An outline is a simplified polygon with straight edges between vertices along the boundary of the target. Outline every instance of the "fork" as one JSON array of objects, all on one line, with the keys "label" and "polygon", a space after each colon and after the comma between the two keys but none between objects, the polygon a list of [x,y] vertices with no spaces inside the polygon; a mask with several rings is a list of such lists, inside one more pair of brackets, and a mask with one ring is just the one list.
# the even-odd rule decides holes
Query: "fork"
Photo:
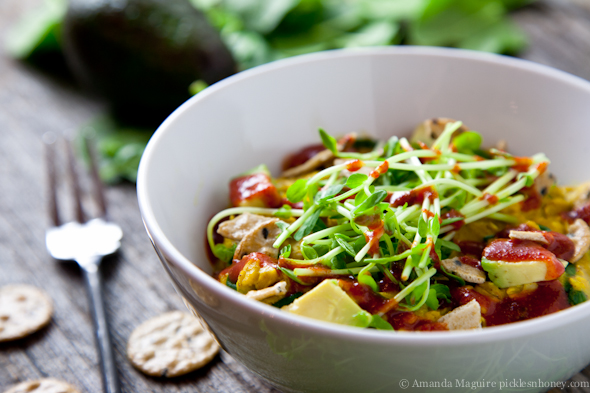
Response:
[{"label": "fork", "polygon": [[104,392],[109,393],[119,393],[119,387],[114,359],[109,335],[102,290],[102,280],[99,269],[103,257],[115,253],[119,248],[123,230],[117,225],[108,221],[106,203],[103,187],[98,174],[96,154],[86,137],[85,144],[90,160],[90,172],[94,189],[93,195],[98,205],[98,218],[88,219],[82,205],[82,193],[70,139],[63,138],[67,157],[67,171],[74,202],[75,220],[63,223],[60,216],[57,199],[56,143],[58,139],[54,134],[48,133],[43,136],[46,148],[46,162],[49,187],[49,213],[53,226],[46,230],[46,248],[54,259],[65,261],[76,261],[84,273],[94,325],[96,342],[98,346]]}]

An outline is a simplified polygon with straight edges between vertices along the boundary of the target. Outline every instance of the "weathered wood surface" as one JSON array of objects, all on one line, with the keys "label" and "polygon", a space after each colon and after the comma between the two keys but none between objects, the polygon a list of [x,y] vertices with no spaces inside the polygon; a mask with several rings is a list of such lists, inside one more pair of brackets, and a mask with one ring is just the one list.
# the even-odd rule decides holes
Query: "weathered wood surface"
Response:
[{"label": "weathered wood surface", "polygon": [[[92,327],[82,275],[75,265],[57,263],[47,255],[44,243],[44,232],[48,222],[45,212],[45,184],[41,136],[47,131],[59,132],[77,129],[101,110],[100,104],[84,96],[72,86],[7,57],[0,41],[0,285],[11,283],[28,283],[45,289],[55,301],[55,314],[51,325],[28,338],[10,344],[0,344],[0,391],[16,382],[43,377],[54,377],[66,380],[86,392],[101,392],[101,383]],[[107,309],[123,392],[276,392],[226,354],[221,354],[208,367],[183,377],[170,380],[147,377],[132,368],[125,356],[126,341],[133,328],[145,319],[165,311],[184,308],[157,260],[141,222],[133,185],[126,184],[107,188],[112,216],[122,226],[125,235],[121,252],[105,262],[104,271]],[[561,69],[590,80],[590,0],[544,0],[517,12],[514,17],[530,36],[532,44],[522,57]],[[0,5],[0,39],[4,38],[7,30],[20,15],[38,5],[42,0],[1,0]],[[590,366],[570,380],[590,383]],[[582,392],[590,389],[568,387],[565,392]]]}]

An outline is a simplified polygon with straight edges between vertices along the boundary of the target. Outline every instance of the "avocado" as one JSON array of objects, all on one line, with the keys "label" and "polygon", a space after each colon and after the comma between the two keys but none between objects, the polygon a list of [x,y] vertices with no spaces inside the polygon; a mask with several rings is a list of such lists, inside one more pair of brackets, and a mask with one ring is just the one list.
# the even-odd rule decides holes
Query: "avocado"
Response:
[{"label": "avocado", "polygon": [[62,33],[63,50],[70,69],[81,83],[109,101],[116,113],[137,124],[139,120],[153,120],[152,124],[158,124],[170,113],[190,97],[189,87],[195,80],[201,80],[210,85],[234,73],[237,69],[234,60],[215,29],[210,25],[205,15],[196,9],[186,0],[71,0],[65,18]]},{"label": "avocado", "polygon": [[532,261],[513,262],[497,261],[492,261],[482,256],[481,264],[483,268],[488,274],[491,281],[500,288],[503,288],[542,281],[546,281],[547,267],[546,262]]},{"label": "avocado", "polygon": [[371,315],[365,311],[346,294],[346,292],[339,287],[336,280],[327,279],[313,289],[297,299],[289,305],[282,307],[282,310],[307,317],[329,322],[352,326],[367,327],[367,321],[371,321]]}]

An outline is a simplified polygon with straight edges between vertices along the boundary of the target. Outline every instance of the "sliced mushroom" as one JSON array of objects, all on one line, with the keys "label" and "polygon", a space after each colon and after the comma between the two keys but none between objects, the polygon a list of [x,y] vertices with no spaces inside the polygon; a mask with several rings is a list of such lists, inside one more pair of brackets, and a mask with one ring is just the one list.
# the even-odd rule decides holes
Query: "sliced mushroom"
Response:
[{"label": "sliced mushroom", "polygon": [[[424,143],[430,147],[434,142],[443,132],[447,124],[455,122],[455,120],[447,118],[434,118],[432,119],[426,120],[417,126],[413,133],[410,141],[413,143],[420,141]],[[466,126],[462,125],[455,133],[456,135],[469,130]]]},{"label": "sliced mushroom", "polygon": [[573,208],[578,209],[590,203],[590,182],[582,184],[571,191],[567,193],[566,197],[567,201],[574,204]]},{"label": "sliced mushroom", "polygon": [[285,295],[287,291],[287,281],[281,281],[270,287],[258,290],[252,290],[247,293],[246,296],[251,299],[262,301],[269,298],[277,296]]},{"label": "sliced mushroom", "polygon": [[534,186],[537,191],[543,196],[545,196],[551,187],[556,183],[556,179],[554,175],[546,171],[539,176],[535,179]]},{"label": "sliced mushroom", "polygon": [[574,263],[581,259],[588,251],[590,247],[590,228],[584,220],[580,219],[576,219],[573,224],[569,225],[568,237],[570,237],[573,242],[575,247],[575,251],[574,255],[571,259],[570,262]]},{"label": "sliced mushroom", "polygon": [[325,150],[321,151],[302,164],[288,169],[282,173],[281,177],[295,177],[303,175],[312,171],[333,159],[334,157],[333,153],[329,150]]},{"label": "sliced mushroom", "polygon": [[276,218],[272,218],[250,213],[244,213],[231,220],[223,222],[219,225],[217,232],[224,237],[237,241],[239,241],[255,227],[261,223],[267,223],[276,221]]},{"label": "sliced mushroom", "polygon": [[456,330],[477,329],[481,329],[481,308],[478,302],[474,299],[468,303],[455,309],[447,314],[438,319],[438,322],[446,324],[449,330]]},{"label": "sliced mushroom", "polygon": [[[326,149],[321,151],[309,159],[304,163],[295,167],[287,169],[282,173],[281,177],[285,177],[285,178],[301,176],[314,170],[323,165],[328,163],[334,159],[334,155],[331,150]],[[342,151],[351,143],[355,141],[357,136],[355,133],[351,133],[340,139],[337,145],[337,150]]]},{"label": "sliced mushroom", "polygon": [[506,140],[502,139],[500,139],[496,144],[495,148],[498,150],[505,151],[505,152],[508,151],[508,145]]},{"label": "sliced mushroom", "polygon": [[447,259],[441,261],[441,265],[449,272],[454,274],[458,276],[467,282],[481,284],[486,281],[486,276],[484,272],[474,267],[461,262],[461,260],[457,257],[453,258]]},{"label": "sliced mushroom", "polygon": [[262,221],[255,225],[241,240],[237,247],[234,255],[234,259],[240,259],[245,255],[254,252],[258,252],[263,253],[274,258],[278,258],[279,254],[279,250],[272,247],[273,244],[281,232],[279,228],[275,223],[280,220],[277,218],[273,218],[267,221]]},{"label": "sliced mushroom", "polygon": [[510,230],[509,236],[511,239],[526,240],[535,242],[544,245],[548,245],[549,243],[545,237],[541,232],[522,231]]}]

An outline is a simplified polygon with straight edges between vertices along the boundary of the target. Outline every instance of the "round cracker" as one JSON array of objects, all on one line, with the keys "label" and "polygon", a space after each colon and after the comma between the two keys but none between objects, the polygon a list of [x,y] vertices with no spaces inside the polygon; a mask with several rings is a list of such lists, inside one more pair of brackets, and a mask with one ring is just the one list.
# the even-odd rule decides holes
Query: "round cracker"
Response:
[{"label": "round cracker", "polygon": [[22,338],[40,329],[49,323],[53,310],[52,302],[48,296],[41,290],[33,286],[21,284],[13,284],[0,287],[0,342],[14,340]]},{"label": "round cracker", "polygon": [[219,346],[213,338],[202,326],[198,319],[187,313],[179,311],[174,311],[160,315],[141,324],[133,331],[128,340],[127,351],[128,358],[135,367],[144,373],[151,376],[172,377],[179,376],[200,368],[212,360],[219,351]]},{"label": "round cracker", "polygon": [[65,382],[55,379],[47,378],[31,381],[23,382],[13,386],[3,393],[81,393],[75,387]]}]

